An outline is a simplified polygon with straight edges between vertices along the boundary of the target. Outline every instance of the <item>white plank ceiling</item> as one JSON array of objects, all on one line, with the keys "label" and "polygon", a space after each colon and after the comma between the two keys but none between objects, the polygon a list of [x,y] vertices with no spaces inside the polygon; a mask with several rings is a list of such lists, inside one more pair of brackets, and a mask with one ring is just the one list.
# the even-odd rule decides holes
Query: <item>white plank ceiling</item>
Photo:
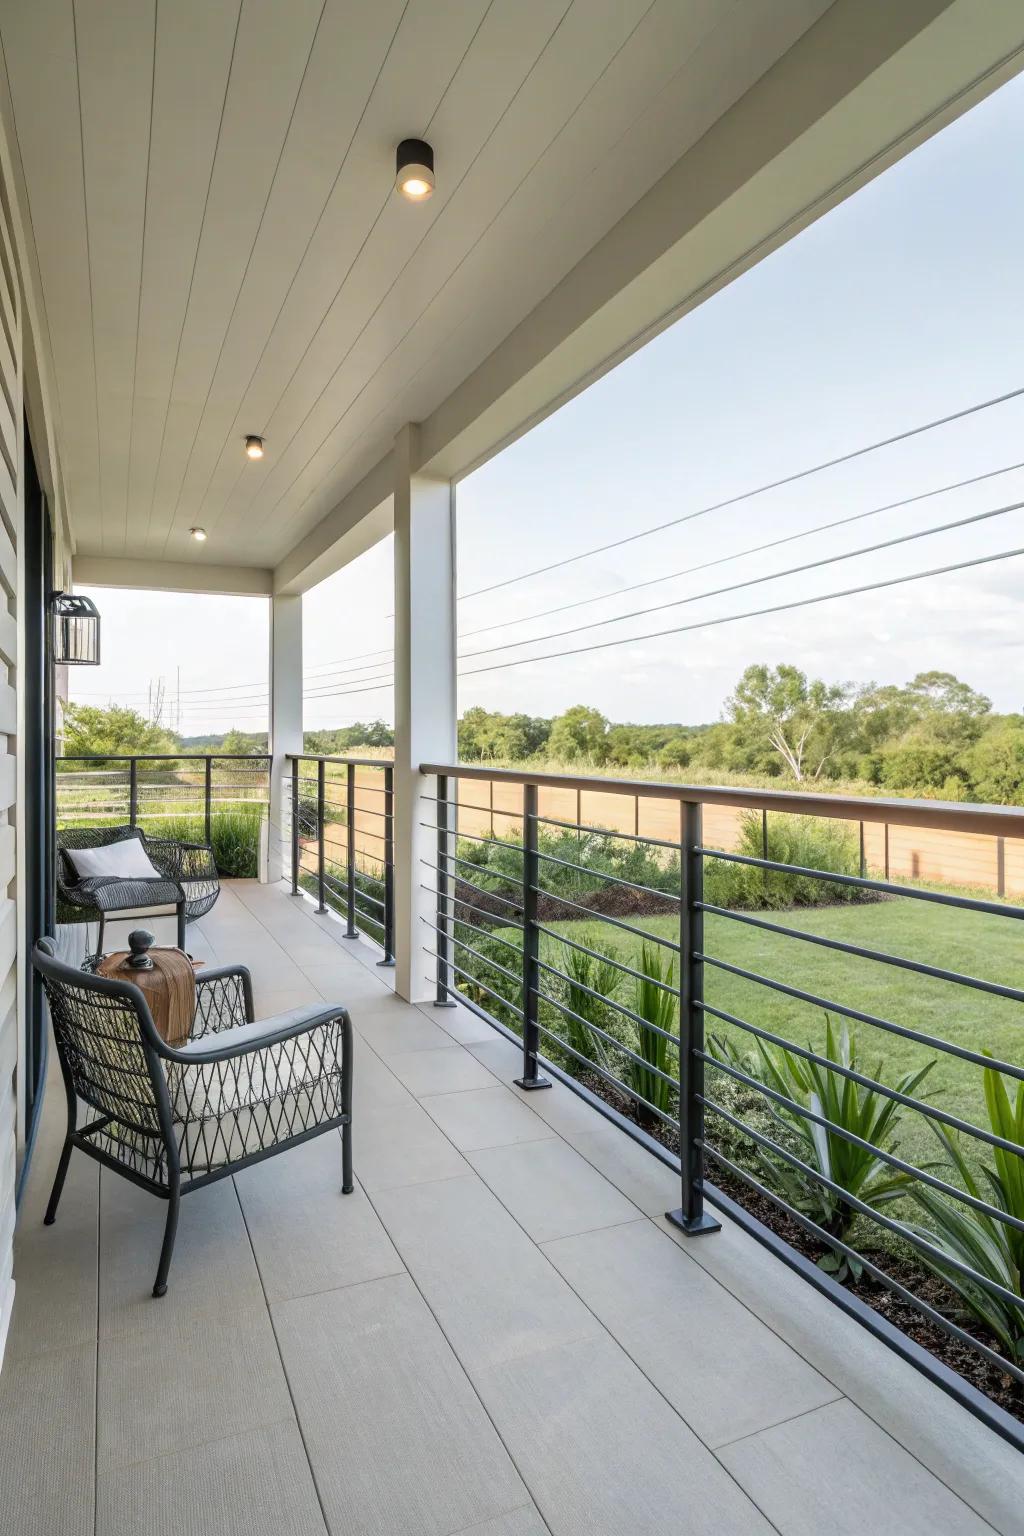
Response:
[{"label": "white plank ceiling", "polygon": [[[3,0],[0,30],[37,249],[59,404],[65,478],[73,530],[81,553],[275,565],[387,450],[401,423],[426,417],[741,94],[828,8],[824,0],[411,0]],[[435,147],[438,190],[425,206],[408,206],[392,192],[394,145],[408,135],[426,136]],[[260,464],[245,459],[243,436],[265,434],[268,454]],[[197,522],[211,535],[202,548],[187,537]]]}]

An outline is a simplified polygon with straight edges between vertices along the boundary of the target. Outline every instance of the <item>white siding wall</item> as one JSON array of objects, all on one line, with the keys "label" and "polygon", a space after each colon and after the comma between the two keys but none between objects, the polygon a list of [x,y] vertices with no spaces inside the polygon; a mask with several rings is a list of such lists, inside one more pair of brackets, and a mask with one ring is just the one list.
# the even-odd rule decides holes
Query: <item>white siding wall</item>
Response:
[{"label": "white siding wall", "polygon": [[21,312],[12,237],[0,202],[0,1359],[3,1355],[14,1292],[12,1266],[17,1130],[15,1071],[18,1053],[18,905],[16,887],[16,757],[18,728],[16,686],[18,611],[18,543],[22,517],[22,375]]}]

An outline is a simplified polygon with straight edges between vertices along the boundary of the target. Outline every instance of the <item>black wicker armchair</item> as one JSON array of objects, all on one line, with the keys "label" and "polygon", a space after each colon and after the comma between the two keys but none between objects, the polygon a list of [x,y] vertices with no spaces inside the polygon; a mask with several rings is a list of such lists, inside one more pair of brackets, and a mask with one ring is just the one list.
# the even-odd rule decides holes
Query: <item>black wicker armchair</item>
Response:
[{"label": "black wicker armchair", "polygon": [[[204,845],[150,838],[138,827],[118,826],[99,828],[63,828],[57,833],[57,919],[59,923],[99,923],[97,950],[102,952],[105,922],[109,916],[151,916],[154,908],[175,907],[178,921],[178,947],[185,947],[185,924],[207,914],[216,902],[221,888],[212,849]],[[98,849],[137,838],[160,878],[128,878],[106,875],[81,878],[67,854],[72,851]]]},{"label": "black wicker armchair", "polygon": [[[157,1032],[143,992],[133,984],[78,970],[57,960],[54,940],[43,938],[34,946],[33,962],[45,985],[67,1100],[69,1124],[44,1221],[53,1223],[73,1147],[170,1202],[153,1295],[165,1295],[182,1195],[329,1130],[341,1127],[343,1194],[352,1192],[351,1117],[353,1052],[350,1016],[342,1006],[310,1005],[255,1022],[249,973],[243,966],[212,967],[196,974],[196,1007],[190,1039],[183,1047],[169,1047]],[[79,1102],[98,1110],[98,1117],[78,1127]]]}]

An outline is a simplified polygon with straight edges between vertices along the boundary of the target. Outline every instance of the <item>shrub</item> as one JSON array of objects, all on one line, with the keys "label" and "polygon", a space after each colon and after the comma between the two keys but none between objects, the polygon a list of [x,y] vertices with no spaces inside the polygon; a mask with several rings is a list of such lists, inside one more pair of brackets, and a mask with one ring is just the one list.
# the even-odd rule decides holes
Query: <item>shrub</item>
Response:
[{"label": "shrub", "polygon": [[[710,858],[705,861],[704,882],[705,900],[715,905],[740,909],[827,905],[880,900],[879,893],[857,887]],[[815,817],[771,813],[767,820],[767,855],[770,860],[800,867],[857,876],[860,872],[859,839],[849,826]],[[742,817],[739,853],[748,857],[763,858],[765,839],[761,814],[750,811]]]},{"label": "shrub", "polygon": [[[1018,1298],[1018,1304],[997,1295],[950,1266],[923,1253],[918,1256],[959,1294],[971,1312],[997,1337],[1007,1356],[1018,1363],[1024,1362],[1024,1231],[970,1206],[960,1207],[927,1186],[916,1186],[913,1196],[930,1219],[931,1228],[913,1227],[920,1236]],[[983,1199],[1019,1222],[1024,1222],[1024,1084],[1019,1084],[1012,1104],[1001,1074],[993,1069],[984,1070],[985,1099],[992,1132],[1022,1147],[1021,1155],[999,1147],[992,1147],[992,1166],[985,1167],[980,1181],[949,1133],[935,1122],[931,1127],[965,1189],[974,1199]]]},{"label": "shrub", "polygon": [[[833,1237],[845,1242],[859,1213],[843,1195],[849,1194],[875,1210],[919,1188],[912,1176],[894,1168],[871,1149],[857,1145],[839,1133],[846,1130],[881,1151],[894,1151],[902,1106],[898,1102],[827,1067],[755,1038],[755,1049],[743,1056],[729,1040],[712,1039],[712,1052],[723,1061],[748,1073],[780,1097],[767,1100],[768,1113],[786,1138],[772,1137],[787,1150],[793,1147],[799,1159],[838,1188],[830,1188],[815,1177],[765,1149],[758,1149],[758,1157],[771,1187]],[[857,1071],[856,1041],[844,1023],[838,1033],[826,1014],[826,1057],[844,1067]],[[914,1073],[903,1074],[893,1086],[900,1093],[912,1095],[934,1065],[933,1060]],[[832,1252],[819,1260],[820,1267],[844,1279],[848,1268],[859,1275],[859,1266]],[[881,1058],[870,1075],[885,1085]],[[830,1123],[822,1126],[800,1111],[806,1110]]]},{"label": "shrub", "polygon": [[[258,878],[260,837],[263,807],[257,803],[249,807],[215,811],[211,817],[211,845],[219,874],[225,878]],[[155,821],[146,827],[148,834],[157,838],[196,842],[206,841],[203,817],[182,816]]]},{"label": "shrub", "polygon": [[637,1025],[637,1052],[643,1059],[643,1065],[631,1058],[627,1059],[628,1078],[635,1093],[646,1102],[637,1104],[637,1118],[640,1123],[649,1127],[659,1123],[662,1115],[671,1115],[677,1099],[678,1049],[666,1036],[675,1034],[678,1026],[678,1001],[676,995],[667,989],[675,986],[675,967],[672,959],[655,944],[642,945],[638,968],[644,975],[635,982],[634,1011],[648,1022]]},{"label": "shrub", "polygon": [[[591,1026],[606,1033],[614,1033],[616,1020],[623,1017],[600,999],[613,999],[620,988],[624,974],[607,956],[597,959],[581,950],[565,945],[565,966],[568,979],[559,985],[566,1008],[579,1018],[560,1013],[562,1033],[570,1047],[581,1056],[607,1069],[609,1064],[609,1044]],[[581,1071],[581,1064],[575,1055],[568,1058],[568,1069],[575,1072]]]}]

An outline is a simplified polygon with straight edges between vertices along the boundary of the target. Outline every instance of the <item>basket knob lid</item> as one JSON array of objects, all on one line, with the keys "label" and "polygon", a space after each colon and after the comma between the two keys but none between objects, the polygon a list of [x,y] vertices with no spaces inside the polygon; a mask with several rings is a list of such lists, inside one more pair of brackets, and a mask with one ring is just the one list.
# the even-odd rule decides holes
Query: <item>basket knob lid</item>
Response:
[{"label": "basket knob lid", "polygon": [[138,929],[128,933],[129,957],[125,962],[126,968],[138,971],[148,971],[154,969],[154,962],[148,951],[155,942],[155,937],[149,930]]}]

